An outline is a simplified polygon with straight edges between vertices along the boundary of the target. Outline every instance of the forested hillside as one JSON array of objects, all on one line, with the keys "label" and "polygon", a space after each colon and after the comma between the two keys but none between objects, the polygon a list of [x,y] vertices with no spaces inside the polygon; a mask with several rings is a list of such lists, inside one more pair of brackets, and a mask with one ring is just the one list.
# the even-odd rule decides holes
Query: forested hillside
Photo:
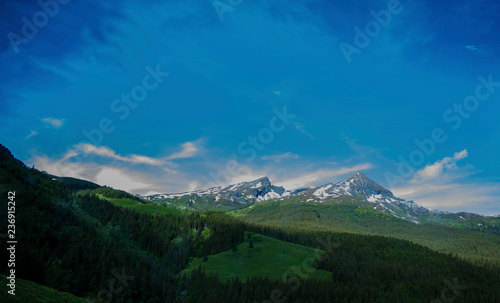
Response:
[{"label": "forested hillside", "polygon": [[251,208],[230,212],[246,222],[264,224],[275,227],[286,226],[291,229],[301,229],[319,231],[346,232],[363,234],[388,236],[411,241],[428,247],[436,251],[456,255],[475,264],[484,265],[500,265],[500,239],[497,226],[487,229],[472,229],[465,227],[450,227],[439,224],[416,224],[374,211],[370,205],[361,206],[357,203],[330,204],[271,202],[261,203]]}]

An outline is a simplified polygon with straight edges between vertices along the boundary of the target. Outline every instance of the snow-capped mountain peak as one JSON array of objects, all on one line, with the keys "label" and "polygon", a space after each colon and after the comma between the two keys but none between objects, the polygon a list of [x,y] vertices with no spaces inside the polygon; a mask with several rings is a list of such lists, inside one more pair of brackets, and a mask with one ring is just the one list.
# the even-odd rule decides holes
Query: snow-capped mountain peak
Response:
[{"label": "snow-capped mountain peak", "polygon": [[335,184],[330,183],[311,189],[297,193],[295,197],[301,197],[304,202],[309,202],[313,201],[322,203],[339,201],[342,196],[351,196],[367,203],[372,204],[374,209],[382,212],[387,213],[399,218],[410,220],[416,223],[419,216],[432,211],[410,201],[395,197],[392,192],[379,185],[364,174],[360,172],[355,172],[343,180]]},{"label": "snow-capped mountain peak", "polygon": [[388,197],[394,197],[391,191],[389,191],[370,179],[364,174],[359,172],[356,172],[351,175],[342,181],[337,183],[337,187],[341,188],[346,193],[358,197],[367,198],[373,195],[382,195]]},{"label": "snow-capped mountain peak", "polygon": [[263,177],[256,180],[229,185],[216,187],[188,192],[173,194],[165,194],[143,197],[149,200],[164,199],[178,199],[184,197],[192,196],[205,197],[210,202],[217,204],[223,203],[236,204],[268,200],[281,197],[285,191],[284,187],[273,186],[268,177]]},{"label": "snow-capped mountain peak", "polygon": [[272,186],[271,182],[268,177],[263,177],[256,180],[248,182],[240,183],[243,184],[247,184],[248,186],[257,187],[255,188],[262,187]]}]

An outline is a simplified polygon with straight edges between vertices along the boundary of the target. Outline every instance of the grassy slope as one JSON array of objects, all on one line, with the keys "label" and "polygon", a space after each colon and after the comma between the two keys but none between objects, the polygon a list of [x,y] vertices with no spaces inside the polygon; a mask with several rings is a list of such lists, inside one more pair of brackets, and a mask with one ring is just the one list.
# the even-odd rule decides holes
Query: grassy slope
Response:
[{"label": "grassy slope", "polygon": [[232,250],[213,255],[208,256],[208,261],[203,262],[203,258],[193,258],[186,269],[180,273],[189,274],[192,270],[200,265],[204,268],[206,272],[217,272],[222,281],[238,277],[243,280],[253,276],[267,276],[272,279],[281,279],[283,275],[290,270],[298,269],[303,273],[307,273],[309,278],[327,279],[331,278],[331,273],[327,271],[314,269],[311,262],[315,257],[318,258],[325,253],[322,251],[295,244],[282,241],[261,235],[252,233],[253,248],[249,248],[249,244],[248,233],[245,233],[245,242],[239,245],[237,251],[233,252]]},{"label": "grassy slope", "polygon": [[6,281],[6,276],[0,275],[2,282],[0,285],[0,302],[21,302],[19,303],[33,302],[60,303],[60,302],[75,303],[81,303],[90,302],[85,299],[77,297],[69,293],[63,292],[59,292],[51,288],[29,281],[20,279],[16,279],[16,286],[15,297],[6,293],[10,290],[4,282]]},{"label": "grassy slope", "polygon": [[115,199],[106,197],[101,194],[97,194],[100,198],[108,201],[117,206],[118,206],[130,209],[139,213],[144,213],[162,215],[170,214],[179,215],[187,214],[187,212],[179,209],[157,205],[145,204],[138,203],[138,202],[128,198]]},{"label": "grassy slope", "polygon": [[250,209],[230,213],[248,222],[260,223],[277,227],[286,226],[293,226],[307,229],[340,232],[351,232],[372,235],[380,235],[409,240],[440,252],[456,254],[464,259],[481,264],[487,263],[500,265],[500,237],[497,235],[431,224],[424,224],[418,225],[405,221],[374,211],[370,207],[345,204],[326,204],[310,203],[292,204],[283,202],[279,203],[268,202],[259,204]]}]

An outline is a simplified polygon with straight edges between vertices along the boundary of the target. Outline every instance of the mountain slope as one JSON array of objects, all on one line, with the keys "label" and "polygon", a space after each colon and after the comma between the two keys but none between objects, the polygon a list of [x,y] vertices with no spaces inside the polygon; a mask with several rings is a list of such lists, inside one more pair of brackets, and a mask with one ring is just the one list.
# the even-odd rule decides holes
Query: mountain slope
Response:
[{"label": "mountain slope", "polygon": [[359,199],[363,202],[373,204],[373,209],[377,210],[383,213],[387,213],[399,218],[411,221],[415,223],[420,223],[421,217],[432,213],[432,211],[411,201],[395,197],[392,192],[384,188],[370,179],[362,173],[356,172],[337,184],[328,184],[315,188],[309,189],[295,195],[305,201],[323,202],[337,202],[342,196],[351,196]]},{"label": "mountain slope", "polygon": [[[176,295],[176,285],[173,276],[186,263],[189,256],[184,244],[174,248],[169,242],[182,234],[180,230],[187,230],[184,218],[180,216],[173,216],[170,220],[166,217],[143,215],[114,206],[92,194],[83,193],[75,194],[59,180],[47,174],[25,166],[22,162],[14,158],[8,149],[0,144],[0,196],[8,197],[7,192],[16,192],[15,199],[16,214],[15,221],[16,230],[15,239],[19,243],[16,252],[16,278],[27,280],[52,288],[60,292],[66,292],[96,301],[101,291],[112,287],[123,290],[112,294],[115,301],[156,302],[158,297],[166,298],[168,294]],[[1,249],[0,254],[0,273],[6,276],[11,268],[7,268],[9,258],[7,249]],[[121,287],[115,284],[116,280],[114,273],[119,273],[123,276],[135,277],[132,281],[121,279],[130,287]],[[138,286],[138,282],[152,277],[163,282],[163,286],[153,285]],[[7,206],[0,209],[0,226],[7,227]],[[25,302],[45,302],[42,296],[37,299]],[[95,187],[89,183],[77,181],[85,186]],[[0,301],[5,298],[5,294],[1,294]],[[18,290],[24,289],[20,282]],[[117,191],[116,195],[124,194]],[[140,286],[141,292],[136,291]]]}]

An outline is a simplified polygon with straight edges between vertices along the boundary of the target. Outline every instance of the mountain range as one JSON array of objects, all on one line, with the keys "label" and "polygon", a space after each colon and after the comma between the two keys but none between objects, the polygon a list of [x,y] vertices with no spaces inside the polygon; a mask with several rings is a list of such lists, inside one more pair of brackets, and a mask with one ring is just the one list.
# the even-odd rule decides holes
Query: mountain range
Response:
[{"label": "mountain range", "polygon": [[209,201],[215,204],[227,203],[234,204],[262,201],[279,198],[283,196],[286,192],[284,188],[272,185],[267,176],[253,181],[224,186],[220,186],[207,189],[181,193],[167,194],[161,194],[149,196],[140,196],[148,200],[167,199],[174,199],[182,197],[193,196],[204,197]]},{"label": "mountain range", "polygon": [[464,213],[452,214],[445,212],[431,210],[411,201],[396,197],[391,191],[378,184],[361,172],[355,172],[343,180],[337,183],[330,183],[315,187],[314,186],[298,189],[292,191],[272,184],[267,176],[253,181],[181,193],[176,193],[141,196],[141,198],[152,201],[162,200],[167,204],[182,205],[185,201],[184,209],[194,208],[195,203],[200,203],[217,207],[232,206],[243,206],[250,203],[269,201],[283,201],[293,203],[334,203],[355,202],[361,206],[368,204],[373,205],[373,209],[386,214],[415,223],[420,223],[435,220],[442,217],[460,220],[473,217],[482,217],[475,214]]}]

